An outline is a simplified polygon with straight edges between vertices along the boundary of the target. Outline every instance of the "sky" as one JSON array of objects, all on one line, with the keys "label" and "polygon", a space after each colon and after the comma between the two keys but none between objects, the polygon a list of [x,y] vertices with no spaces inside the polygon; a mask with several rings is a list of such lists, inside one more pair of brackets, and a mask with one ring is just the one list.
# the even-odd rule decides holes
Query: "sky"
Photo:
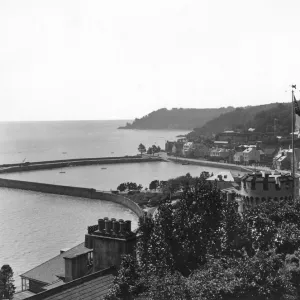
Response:
[{"label": "sky", "polygon": [[0,121],[43,120],[82,120],[131,119],[138,118],[160,108],[205,108],[256,105],[274,102],[290,102],[289,85],[298,83],[300,87],[300,2],[296,0],[254,0],[250,1],[234,0],[108,0],[0,0]]}]

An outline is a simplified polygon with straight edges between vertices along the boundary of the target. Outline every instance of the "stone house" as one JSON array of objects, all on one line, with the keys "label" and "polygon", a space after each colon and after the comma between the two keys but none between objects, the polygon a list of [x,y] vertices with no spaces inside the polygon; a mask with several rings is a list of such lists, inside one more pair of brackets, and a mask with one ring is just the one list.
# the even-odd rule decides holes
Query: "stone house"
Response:
[{"label": "stone house", "polygon": [[260,162],[260,151],[253,147],[254,148],[250,147],[243,151],[243,159],[245,164],[250,164]]},{"label": "stone house", "polygon": [[239,151],[240,152],[236,152],[233,157],[233,159],[234,163],[239,164],[243,164],[244,162],[244,156],[243,152]]}]

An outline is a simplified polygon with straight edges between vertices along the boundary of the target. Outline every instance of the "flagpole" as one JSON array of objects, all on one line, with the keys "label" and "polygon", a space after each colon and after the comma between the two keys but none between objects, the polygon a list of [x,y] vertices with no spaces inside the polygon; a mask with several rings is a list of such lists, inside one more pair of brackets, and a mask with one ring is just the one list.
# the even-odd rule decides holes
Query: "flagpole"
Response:
[{"label": "flagpole", "polygon": [[294,122],[295,124],[294,119],[294,113],[295,115],[294,106],[294,91],[292,87],[292,167],[291,172],[294,179]]},{"label": "flagpole", "polygon": [[295,122],[295,117],[294,92],[293,85],[292,88],[292,160],[291,173],[293,180],[293,184],[292,195],[294,201],[295,199],[295,165],[294,148],[294,140]]}]

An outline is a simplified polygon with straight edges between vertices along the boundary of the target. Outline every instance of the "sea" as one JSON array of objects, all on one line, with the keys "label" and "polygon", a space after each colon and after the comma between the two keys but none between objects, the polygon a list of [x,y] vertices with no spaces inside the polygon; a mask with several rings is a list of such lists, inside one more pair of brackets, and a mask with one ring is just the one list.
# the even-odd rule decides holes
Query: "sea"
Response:
[{"label": "sea", "polygon": [[[46,194],[29,191],[0,188],[0,267],[4,264],[8,264],[13,268],[15,283],[19,291],[21,282],[19,275],[59,254],[61,249],[72,247],[84,241],[84,236],[87,231],[87,226],[97,224],[97,220],[106,216],[131,220],[133,229],[137,227],[138,221],[134,213],[120,205],[111,202],[65,196]],[[0,122],[0,164],[77,158],[98,157],[109,157],[129,155],[137,155],[139,143],[143,143],[147,147],[154,145],[159,146],[164,149],[166,140],[175,140],[178,135],[184,135],[189,131],[169,130],[122,130],[117,127],[126,125],[127,120],[118,120],[114,121],[64,121],[42,122]],[[155,162],[151,163],[138,163],[73,167],[59,169],[24,172],[9,174],[1,174],[0,177],[93,188],[106,191],[116,188],[122,182],[132,181],[147,187],[152,180],[165,180],[189,173],[193,176],[199,176],[202,171],[217,172],[222,169],[204,167],[192,165],[183,165],[170,162]]]}]

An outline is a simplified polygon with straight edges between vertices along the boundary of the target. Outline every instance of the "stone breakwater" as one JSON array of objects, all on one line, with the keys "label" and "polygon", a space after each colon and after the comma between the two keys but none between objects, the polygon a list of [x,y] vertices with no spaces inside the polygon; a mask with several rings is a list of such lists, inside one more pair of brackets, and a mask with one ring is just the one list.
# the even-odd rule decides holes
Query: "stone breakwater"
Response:
[{"label": "stone breakwater", "polygon": [[39,183],[37,182],[24,181],[0,178],[0,187],[27,190],[45,193],[64,195],[75,197],[79,197],[109,201],[120,204],[128,208],[134,212],[138,217],[144,217],[144,212],[140,206],[131,200],[123,196],[101,191],[98,191],[94,189],[85,188],[59,185]]},{"label": "stone breakwater", "polygon": [[[95,189],[49,184],[27,181],[16,180],[0,178],[0,187],[27,190],[45,193],[47,193],[94,199],[104,200],[114,202],[122,205],[130,209],[139,217],[144,217],[144,212],[140,206],[130,199],[123,196],[107,192],[99,191]],[[24,172],[28,171],[50,169],[77,166],[81,166],[101,164],[133,163],[164,161],[164,159],[157,157],[124,156],[126,157],[111,157],[93,158],[71,159],[50,161],[30,162],[18,164],[10,164],[0,165],[0,173]]]},{"label": "stone breakwater", "polygon": [[0,173],[22,172],[26,171],[41,170],[59,168],[77,166],[97,165],[104,164],[134,163],[150,162],[159,161],[165,161],[159,157],[151,157],[129,156],[123,157],[113,157],[91,158],[74,159],[58,160],[51,161],[29,162],[17,164],[6,164],[0,165]]}]

